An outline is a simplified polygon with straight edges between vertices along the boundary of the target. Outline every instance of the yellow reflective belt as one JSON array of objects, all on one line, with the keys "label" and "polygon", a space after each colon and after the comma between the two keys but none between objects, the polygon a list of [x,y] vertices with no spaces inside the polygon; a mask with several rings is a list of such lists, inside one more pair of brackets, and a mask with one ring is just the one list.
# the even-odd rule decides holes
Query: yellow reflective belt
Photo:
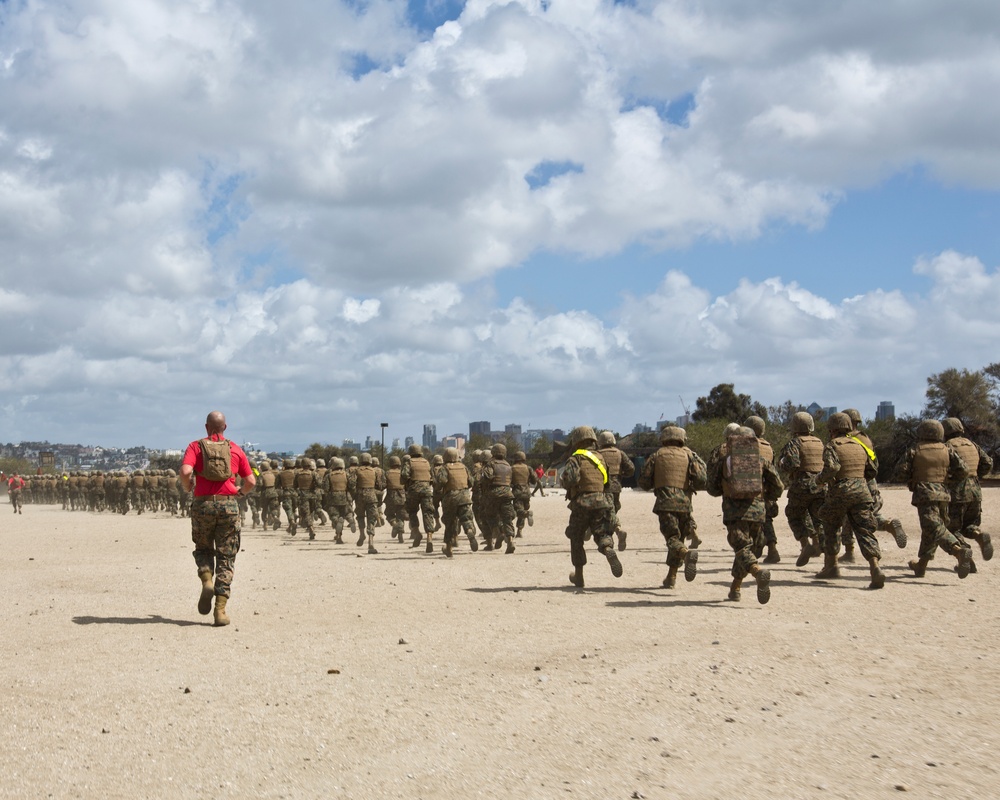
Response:
[{"label": "yellow reflective belt", "polygon": [[870,460],[874,462],[876,458],[875,452],[866,445],[861,440],[854,436],[848,434],[848,438],[852,439],[863,447],[867,454]]},{"label": "yellow reflective belt", "polygon": [[584,449],[580,449],[574,452],[574,456],[582,455],[592,462],[600,471],[603,477],[603,483],[606,485],[609,479],[607,470],[602,460],[590,451]]}]

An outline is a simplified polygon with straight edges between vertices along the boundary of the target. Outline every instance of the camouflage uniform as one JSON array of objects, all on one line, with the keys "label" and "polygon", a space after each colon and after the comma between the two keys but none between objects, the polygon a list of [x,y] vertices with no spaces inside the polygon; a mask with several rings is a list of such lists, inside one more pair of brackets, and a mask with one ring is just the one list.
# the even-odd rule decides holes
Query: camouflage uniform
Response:
[{"label": "camouflage uniform", "polygon": [[584,587],[583,568],[588,562],[584,544],[592,535],[599,552],[606,557],[614,577],[622,577],[623,568],[614,548],[613,531],[613,501],[605,489],[607,482],[607,468],[602,456],[596,452],[597,436],[589,426],[580,426],[570,432],[570,446],[574,450],[568,459],[560,477],[561,486],[566,489],[570,510],[570,515],[565,533],[571,544],[571,561],[575,571],[569,575],[570,582],[579,588]]},{"label": "camouflage uniform", "polygon": [[621,508],[620,496],[622,489],[621,477],[628,478],[635,474],[635,467],[628,455],[615,446],[616,442],[613,432],[604,431],[600,434],[598,442],[600,446],[599,452],[603,457],[608,469],[608,482],[606,486],[606,492],[611,496],[613,503],[613,529],[618,538],[618,551],[624,551],[627,546],[627,532],[621,529],[618,514]]},{"label": "camouflage uniform", "polygon": [[[907,537],[900,520],[887,518],[880,513],[883,506],[883,500],[877,483],[876,474],[870,474],[867,478],[868,489],[872,497],[872,511],[876,524],[876,530],[892,533],[898,548],[903,549],[907,546]],[[872,441],[866,433],[860,429],[861,415],[857,409],[849,408],[843,412],[850,418],[852,425],[852,430],[848,435],[860,442],[868,452],[874,453],[874,446]],[[848,517],[844,522],[841,537],[845,547],[845,553],[840,561],[853,562],[854,544],[851,521]]]},{"label": "camouflage uniform", "polygon": [[[766,545],[768,552],[763,563],[772,564],[780,563],[780,555],[778,551],[776,534],[773,521],[779,515],[779,504],[775,501],[765,500],[766,515],[762,528],[762,534],[755,544],[755,555],[760,558]],[[744,425],[752,430],[757,437],[761,454],[765,459],[774,463],[774,453],[771,444],[763,437],[766,427],[765,421],[760,416],[752,416],[745,420]]]},{"label": "camouflage uniform", "polygon": [[389,469],[385,471],[386,488],[385,501],[385,515],[391,527],[391,538],[397,538],[402,543],[407,520],[406,507],[406,496],[401,474],[401,461],[398,456],[389,456]]},{"label": "camouflage uniform", "polygon": [[431,481],[431,465],[423,455],[420,446],[413,444],[409,453],[411,459],[401,467],[401,477],[405,486],[406,498],[406,509],[408,514],[410,531],[413,539],[413,547],[418,547],[422,539],[418,512],[422,513],[424,529],[427,536],[426,552],[433,552],[432,533],[438,529],[433,504],[433,487]]},{"label": "camouflage uniform", "polygon": [[982,495],[980,479],[989,474],[993,466],[993,461],[981,447],[964,436],[964,426],[958,418],[949,418],[944,421],[945,440],[961,457],[969,472],[968,477],[947,483],[950,495],[948,528],[955,535],[978,542],[985,562],[993,558],[993,547],[990,534],[980,530]]},{"label": "camouflage uniform", "polygon": [[512,458],[512,468],[511,485],[514,496],[514,505],[516,516],[516,537],[521,538],[525,524],[533,525],[533,514],[530,507],[531,497],[531,485],[538,482],[534,472],[526,462],[526,454],[521,451],[517,451]]},{"label": "camouflage uniform", "polygon": [[435,470],[433,475],[435,487],[441,493],[443,513],[444,530],[443,553],[451,559],[453,549],[457,544],[457,538],[459,527],[463,529],[468,539],[470,547],[474,553],[478,548],[472,510],[471,486],[472,480],[470,471],[458,458],[458,451],[454,448],[446,448],[443,464]]},{"label": "camouflage uniform", "polygon": [[956,450],[943,442],[943,425],[935,420],[922,420],[917,429],[918,444],[908,450],[897,471],[897,479],[907,484],[912,494],[911,503],[917,508],[921,531],[921,540],[918,552],[918,560],[908,562],[916,577],[923,577],[937,547],[956,557],[958,578],[966,578],[970,571],[972,562],[971,547],[947,529],[951,496],[947,485],[958,483],[969,476],[968,469]]},{"label": "camouflage uniform", "polygon": [[877,473],[878,463],[860,442],[849,435],[852,429],[850,420],[845,413],[834,413],[828,423],[831,438],[823,452],[823,468],[816,482],[829,486],[827,497],[820,511],[823,528],[824,567],[815,577],[823,579],[839,577],[838,556],[842,540],[836,533],[848,518],[860,549],[870,566],[872,580],[869,588],[878,589],[883,588],[885,579],[880,567],[881,551],[875,535],[876,522],[872,509],[872,500],[867,481],[870,476]]},{"label": "camouflage uniform", "polygon": [[770,600],[770,571],[760,568],[754,550],[754,544],[761,535],[761,530],[767,515],[765,500],[778,501],[784,487],[772,463],[758,454],[760,469],[760,493],[751,498],[734,497],[725,473],[727,461],[736,437],[757,439],[750,428],[733,425],[728,429],[727,440],[714,451],[707,465],[707,490],[710,495],[722,498],[723,523],[727,529],[727,541],[735,553],[731,574],[733,578],[728,599],[738,602],[741,598],[741,584],[747,573],[756,579],[758,603],[765,604]]},{"label": "camouflage uniform", "polygon": [[315,530],[313,524],[316,509],[317,497],[316,491],[318,487],[314,460],[309,458],[303,458],[296,470],[295,484],[297,491],[298,517],[298,525],[305,527],[308,532],[310,541],[315,539]]},{"label": "camouflage uniform", "polygon": [[694,492],[705,489],[707,478],[707,464],[693,451],[685,446],[686,434],[682,428],[667,425],[661,432],[661,448],[646,461],[638,481],[639,489],[656,492],[653,512],[658,516],[660,532],[666,541],[668,573],[663,582],[665,588],[675,588],[678,569],[684,565],[686,581],[693,581],[697,573],[698,549],[685,547],[685,536],[690,527],[692,512],[691,498]]},{"label": "camouflage uniform", "polygon": [[340,458],[333,458],[326,477],[327,481],[324,491],[327,498],[327,507],[332,525],[335,531],[335,543],[343,544],[342,536],[344,523],[348,523],[352,532],[356,532],[357,528],[349,493],[349,485],[350,475],[346,472],[344,461]]},{"label": "camouflage uniform", "polygon": [[484,494],[482,517],[494,549],[499,549],[501,541],[506,543],[505,553],[510,554],[516,550],[513,541],[515,533],[514,522],[516,515],[513,490],[511,486],[512,474],[512,467],[506,460],[506,446],[498,443],[491,448],[492,459],[484,464],[481,476]]},{"label": "camouflage uniform", "polygon": [[792,437],[782,450],[778,458],[778,468],[787,478],[788,490],[785,512],[789,527],[800,546],[800,552],[795,566],[802,567],[813,557],[821,554],[822,521],[819,514],[826,497],[826,486],[817,483],[817,479],[823,468],[823,454],[824,446],[819,438],[813,435],[814,421],[808,412],[796,412],[791,422]]},{"label": "camouflage uniform", "polygon": [[296,473],[294,461],[290,459],[284,459],[282,469],[278,474],[278,482],[280,502],[286,516],[287,522],[286,532],[292,535],[296,535],[296,504],[297,500]]},{"label": "camouflage uniform", "polygon": [[277,486],[277,475],[271,468],[270,462],[264,461],[260,467],[260,473],[256,492],[258,496],[258,504],[261,510],[262,524],[265,529],[277,530],[280,526],[280,513],[279,496]]},{"label": "camouflage uniform", "polygon": [[360,533],[357,546],[364,544],[367,530],[368,552],[374,555],[378,552],[374,546],[374,532],[379,520],[377,492],[385,489],[384,476],[372,466],[370,453],[363,453],[360,458],[360,463],[356,470],[348,478],[348,490],[356,499],[357,519]]}]

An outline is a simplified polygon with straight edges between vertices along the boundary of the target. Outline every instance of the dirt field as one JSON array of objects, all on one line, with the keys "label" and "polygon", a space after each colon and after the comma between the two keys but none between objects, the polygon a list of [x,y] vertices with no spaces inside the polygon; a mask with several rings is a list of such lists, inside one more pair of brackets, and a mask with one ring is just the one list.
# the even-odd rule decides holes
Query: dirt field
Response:
[{"label": "dirt field", "polygon": [[[880,593],[867,591],[867,565],[848,566],[838,582],[812,581],[820,563],[795,568],[796,549],[782,515],[776,522],[784,560],[773,569],[771,604],[759,606],[749,581],[741,604],[725,602],[731,565],[718,500],[699,494],[695,510],[704,542],[697,581],[663,589],[665,551],[647,493],[625,491],[623,521],[631,536],[618,581],[593,549],[583,592],[570,586],[565,500],[557,493],[534,499],[536,522],[512,554],[460,551],[451,561],[378,537],[379,556],[333,542],[329,528],[320,528],[317,541],[245,528],[229,609],[233,625],[218,629],[195,611],[199,592],[187,519],[73,513],[31,505],[18,517],[0,505],[3,573],[3,721],[0,727],[0,796],[15,798],[434,798],[766,798],[997,797],[1000,696],[997,559],[963,582],[952,572],[953,559],[940,552],[922,581],[904,569],[920,537],[906,491],[886,489],[886,511],[903,518],[911,544],[902,552],[882,533],[888,583]],[[985,490],[985,530],[999,533],[1000,488]]]}]

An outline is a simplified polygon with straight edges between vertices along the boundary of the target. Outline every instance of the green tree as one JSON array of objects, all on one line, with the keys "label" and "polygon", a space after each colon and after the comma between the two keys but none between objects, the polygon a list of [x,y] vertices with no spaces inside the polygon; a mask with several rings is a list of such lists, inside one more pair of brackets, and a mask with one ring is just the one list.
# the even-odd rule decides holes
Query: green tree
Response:
[{"label": "green tree", "polygon": [[734,384],[724,383],[716,386],[711,389],[707,397],[699,397],[696,401],[696,409],[692,415],[692,421],[697,422],[718,419],[730,422],[741,422],[749,416],[756,415],[766,419],[768,411],[761,403],[752,400],[749,395],[735,393]]},{"label": "green tree", "polygon": [[923,412],[924,416],[934,418],[955,417],[961,420],[966,429],[972,434],[994,437],[998,434],[997,413],[996,380],[990,370],[1000,373],[1000,364],[992,364],[984,370],[972,371],[965,369],[950,368],[927,378],[926,405]]}]

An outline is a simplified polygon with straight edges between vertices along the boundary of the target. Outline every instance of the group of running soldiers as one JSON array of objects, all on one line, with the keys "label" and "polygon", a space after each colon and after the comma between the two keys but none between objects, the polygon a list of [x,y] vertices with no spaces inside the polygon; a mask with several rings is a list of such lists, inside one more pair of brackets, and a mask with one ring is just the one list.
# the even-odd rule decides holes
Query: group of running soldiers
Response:
[{"label": "group of running soldiers", "polygon": [[131,509],[140,515],[144,512],[161,512],[185,516],[190,506],[190,495],[182,490],[177,473],[172,469],[162,470],[136,470],[130,474],[124,471],[72,471],[61,475],[49,474],[22,476],[23,485],[17,494],[10,492],[11,504],[60,504],[64,510],[128,514]]}]

